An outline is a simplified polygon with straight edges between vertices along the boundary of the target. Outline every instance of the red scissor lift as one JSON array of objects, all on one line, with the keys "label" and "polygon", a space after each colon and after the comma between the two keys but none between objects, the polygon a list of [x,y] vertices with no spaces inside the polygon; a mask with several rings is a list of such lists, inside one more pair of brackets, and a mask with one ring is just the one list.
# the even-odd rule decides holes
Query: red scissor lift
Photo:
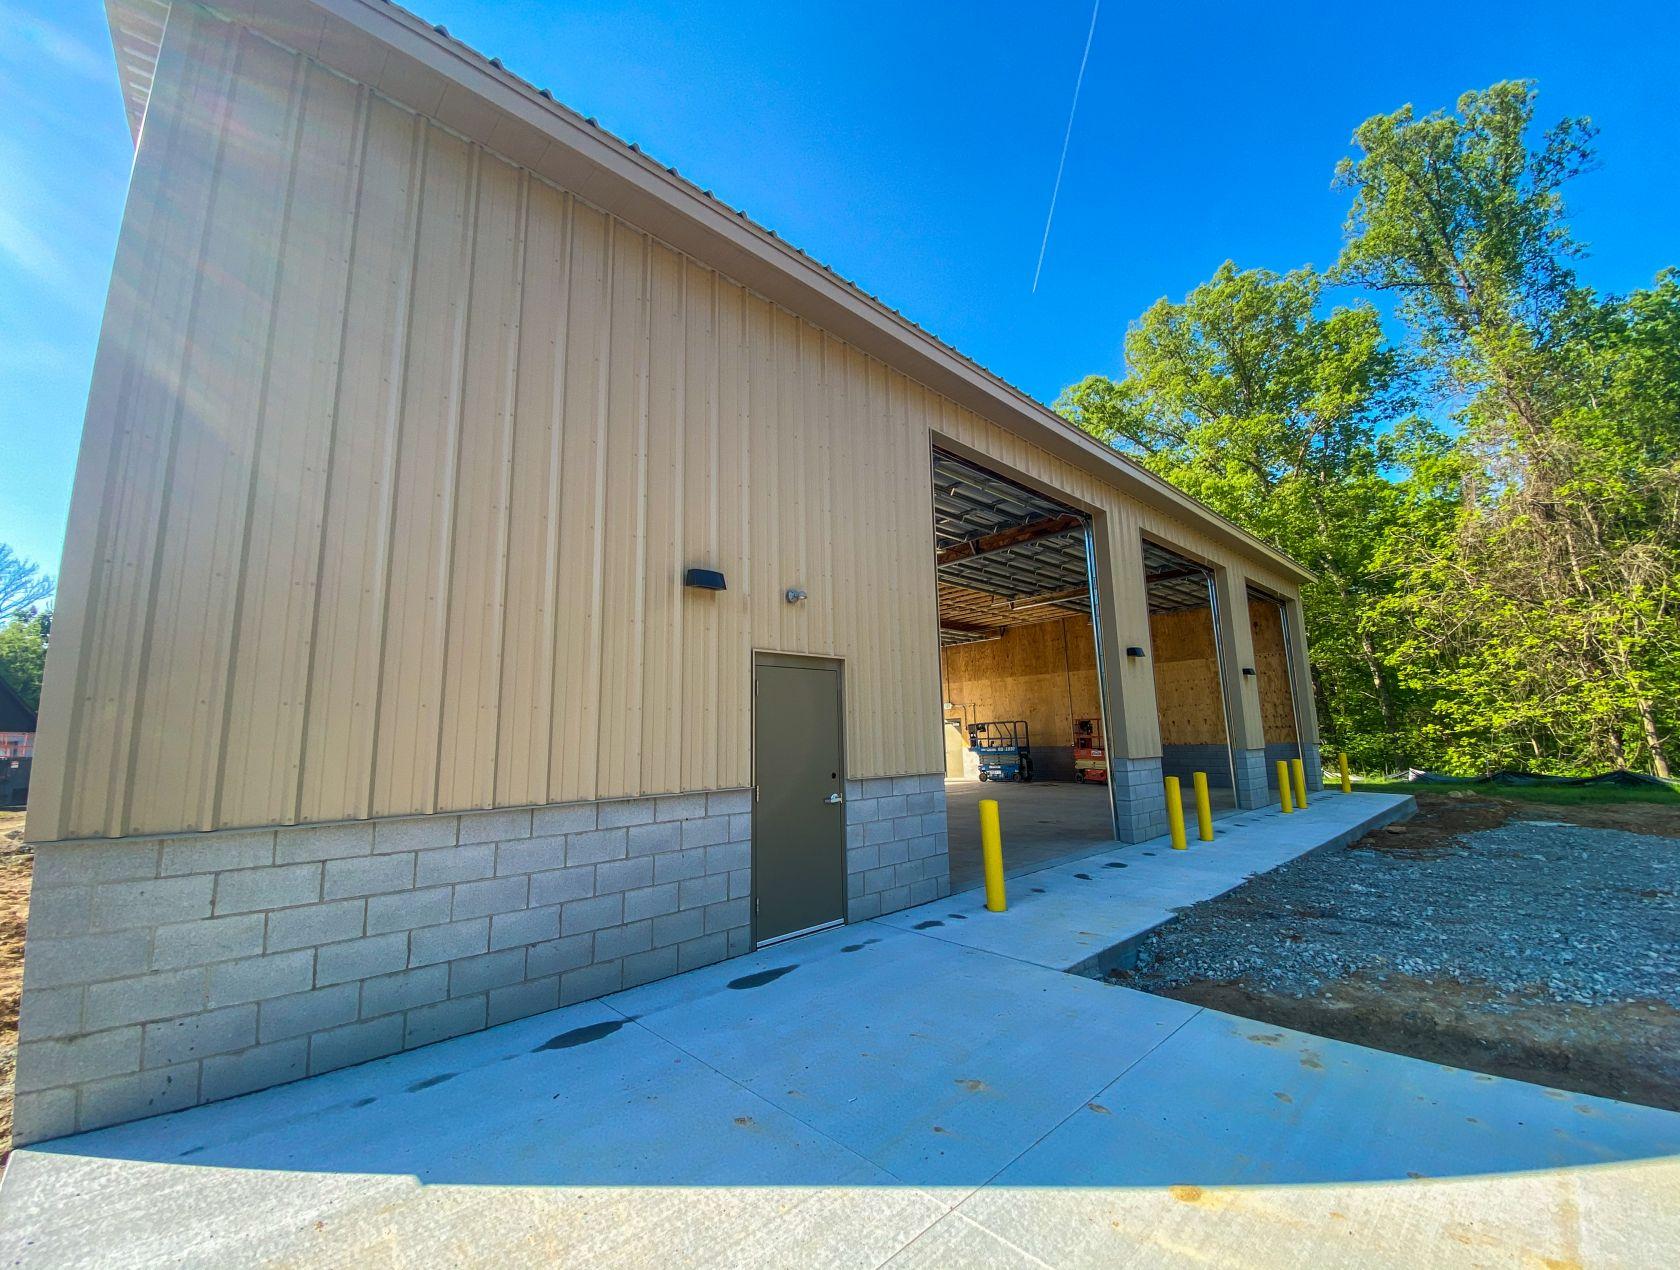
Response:
[{"label": "red scissor lift", "polygon": [[1075,720],[1074,731],[1074,757],[1077,780],[1087,783],[1107,783],[1107,767],[1101,723],[1098,719],[1085,718]]}]

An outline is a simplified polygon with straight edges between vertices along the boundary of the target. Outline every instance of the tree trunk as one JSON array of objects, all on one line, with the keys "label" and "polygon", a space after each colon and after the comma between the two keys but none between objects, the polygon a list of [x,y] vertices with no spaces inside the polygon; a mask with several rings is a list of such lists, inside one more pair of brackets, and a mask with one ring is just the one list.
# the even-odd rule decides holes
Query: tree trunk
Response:
[{"label": "tree trunk", "polygon": [[1671,770],[1663,740],[1657,726],[1653,709],[1650,701],[1643,697],[1638,697],[1637,702],[1644,738],[1650,754],[1655,775],[1668,780],[1671,776]]},{"label": "tree trunk", "polygon": [[1606,742],[1613,766],[1619,770],[1625,770],[1627,766],[1625,749],[1622,738],[1613,722],[1606,734]]},{"label": "tree trunk", "polygon": [[1363,656],[1377,696],[1385,727],[1392,733],[1396,728],[1396,716],[1392,698],[1381,663],[1368,633],[1361,629],[1359,636]]}]

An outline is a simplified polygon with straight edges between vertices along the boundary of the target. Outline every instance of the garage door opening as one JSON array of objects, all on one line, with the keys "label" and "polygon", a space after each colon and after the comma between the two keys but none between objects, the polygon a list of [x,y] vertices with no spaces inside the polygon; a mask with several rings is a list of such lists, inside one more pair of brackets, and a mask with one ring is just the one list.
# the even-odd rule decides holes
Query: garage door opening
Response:
[{"label": "garage door opening", "polygon": [[1291,651],[1283,600],[1251,585],[1247,594],[1250,624],[1265,746],[1267,787],[1275,794],[1277,790],[1276,761],[1302,758],[1291,666]]},{"label": "garage door opening", "polygon": [[1163,776],[1178,776],[1186,806],[1193,809],[1193,774],[1205,772],[1214,813],[1234,811],[1237,807],[1224,690],[1224,655],[1217,633],[1215,584],[1210,568],[1147,539],[1143,548],[1158,718],[1161,733]]},{"label": "garage door opening", "polygon": [[951,882],[954,891],[980,884],[978,802],[995,797],[1004,821],[1006,870],[1017,874],[1090,851],[1116,836],[1107,780],[1100,668],[1093,621],[1093,597],[1086,518],[1077,510],[937,449],[932,457]]}]

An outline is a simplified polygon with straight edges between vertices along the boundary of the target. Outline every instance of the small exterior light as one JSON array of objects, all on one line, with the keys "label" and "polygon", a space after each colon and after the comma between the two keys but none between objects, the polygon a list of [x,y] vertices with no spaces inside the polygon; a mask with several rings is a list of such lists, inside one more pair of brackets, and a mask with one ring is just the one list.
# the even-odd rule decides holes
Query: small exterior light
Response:
[{"label": "small exterior light", "polygon": [[1146,655],[1144,648],[1137,646],[1129,646],[1126,650],[1126,656],[1129,658],[1144,658]]},{"label": "small exterior light", "polygon": [[1256,674],[1256,670],[1252,667],[1244,667],[1241,672],[1244,677],[1254,677]]},{"label": "small exterior light", "polygon": [[803,601],[807,598],[807,592],[801,589],[795,588],[790,588],[785,591],[785,598],[788,604],[797,604]]},{"label": "small exterior light", "polygon": [[717,591],[726,590],[726,581],[722,572],[697,568],[691,568],[686,571],[684,582],[686,586],[704,590]]}]

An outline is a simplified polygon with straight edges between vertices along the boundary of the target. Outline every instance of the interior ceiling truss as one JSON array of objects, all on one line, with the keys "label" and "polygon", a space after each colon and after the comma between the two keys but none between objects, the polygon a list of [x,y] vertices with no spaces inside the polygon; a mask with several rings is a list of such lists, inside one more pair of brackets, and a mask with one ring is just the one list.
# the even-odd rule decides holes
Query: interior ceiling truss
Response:
[{"label": "interior ceiling truss", "polygon": [[[1074,510],[951,455],[936,451],[933,460],[934,507],[941,642],[948,645],[997,637],[1007,628],[1091,614],[1084,517]],[[1142,545],[1149,612],[1162,613],[1210,606],[1212,572],[1207,566],[1147,539]]]},{"label": "interior ceiling truss", "polygon": [[1006,628],[1079,616],[1090,617],[1091,609],[1085,542],[1085,518],[1077,511],[949,455],[935,451],[933,463],[934,504],[941,641],[947,644],[997,637]]},{"label": "interior ceiling truss", "polygon": [[1146,586],[1150,613],[1163,613],[1211,606],[1212,571],[1207,567],[1146,539],[1143,544]]}]

